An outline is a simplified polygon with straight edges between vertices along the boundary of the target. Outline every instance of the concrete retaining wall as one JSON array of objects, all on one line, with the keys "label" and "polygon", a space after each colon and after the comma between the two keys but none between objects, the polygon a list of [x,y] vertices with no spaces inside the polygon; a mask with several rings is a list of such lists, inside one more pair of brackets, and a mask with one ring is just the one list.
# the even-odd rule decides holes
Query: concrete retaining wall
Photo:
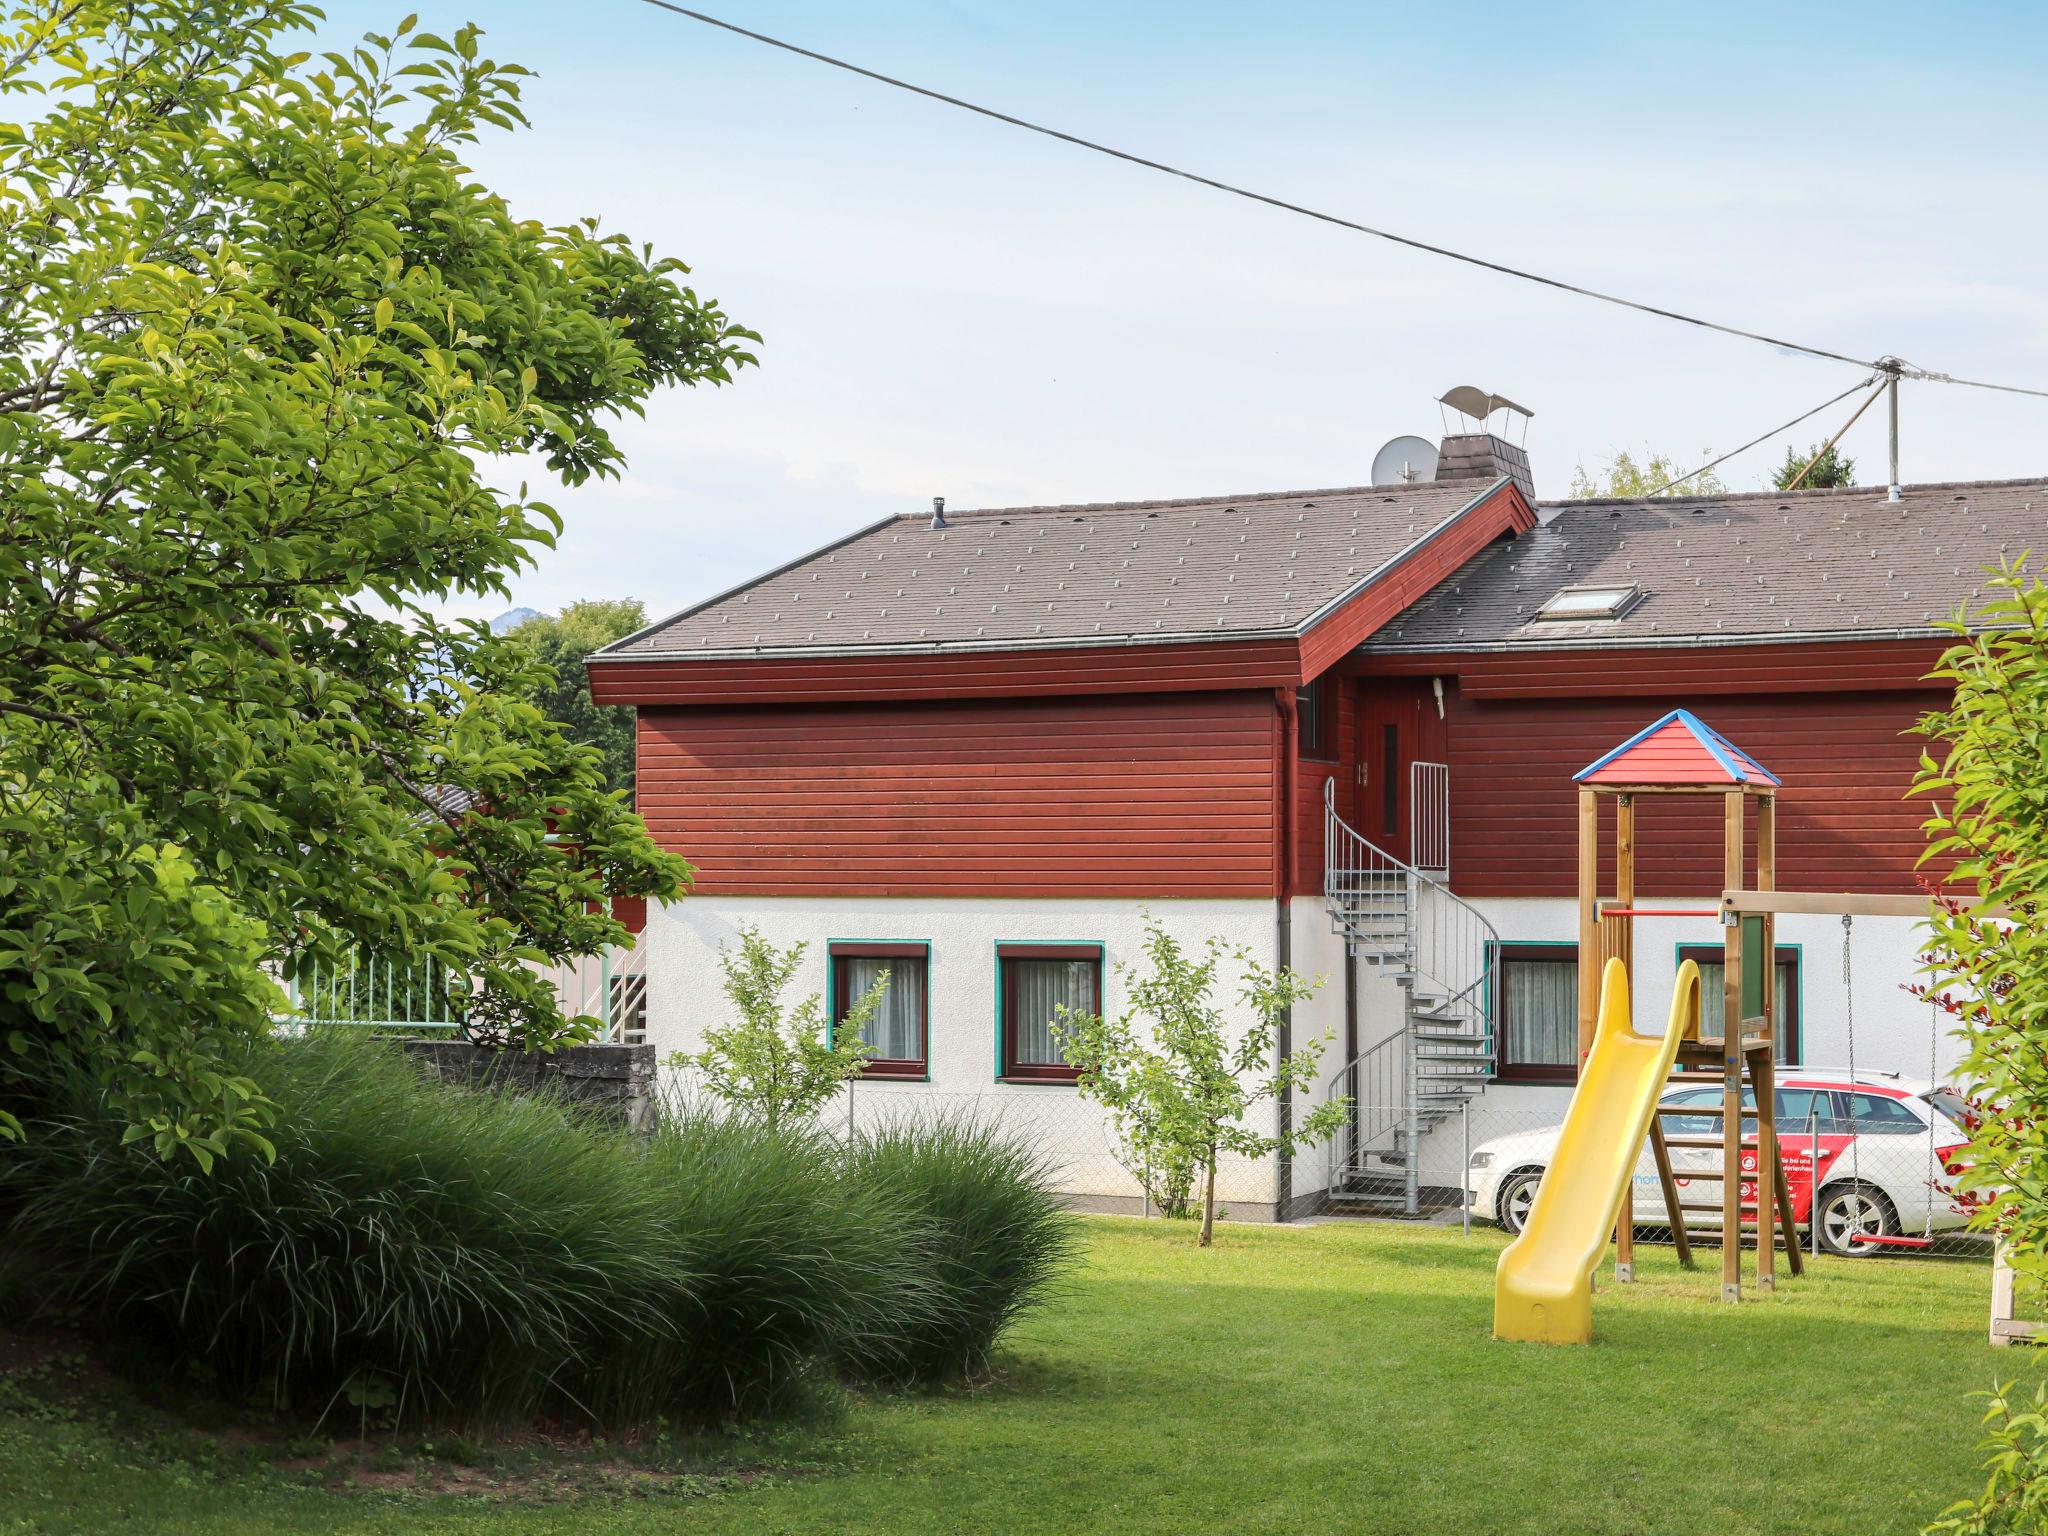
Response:
[{"label": "concrete retaining wall", "polygon": [[588,1107],[633,1131],[651,1126],[655,1113],[656,1054],[653,1045],[599,1044],[568,1047],[549,1053],[489,1049],[458,1040],[416,1039],[399,1042],[435,1078],[467,1086],[508,1088],[517,1092],[554,1094],[573,1104]]}]

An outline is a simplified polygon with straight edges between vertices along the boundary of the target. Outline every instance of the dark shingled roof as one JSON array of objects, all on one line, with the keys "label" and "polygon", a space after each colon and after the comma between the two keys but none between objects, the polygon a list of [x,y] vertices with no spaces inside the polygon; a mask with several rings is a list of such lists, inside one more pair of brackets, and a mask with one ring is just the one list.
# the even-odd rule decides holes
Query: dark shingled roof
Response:
[{"label": "dark shingled roof", "polygon": [[891,518],[625,639],[599,653],[606,659],[958,649],[1208,640],[1295,633],[1367,587],[1387,566],[1489,496],[1503,480],[945,513],[948,527],[932,530],[927,513]]},{"label": "dark shingled roof", "polygon": [[[1984,594],[1985,568],[2029,550],[2048,556],[2048,480],[1908,485],[1894,504],[1883,487],[1635,501],[1603,500],[1543,504],[1542,525],[1508,544],[1491,547],[1371,637],[1363,649],[1374,652],[1756,642],[1774,640],[1924,635]],[[1643,595],[1617,618],[1571,622],[1536,619],[1537,610],[1567,586],[1640,586]]]}]

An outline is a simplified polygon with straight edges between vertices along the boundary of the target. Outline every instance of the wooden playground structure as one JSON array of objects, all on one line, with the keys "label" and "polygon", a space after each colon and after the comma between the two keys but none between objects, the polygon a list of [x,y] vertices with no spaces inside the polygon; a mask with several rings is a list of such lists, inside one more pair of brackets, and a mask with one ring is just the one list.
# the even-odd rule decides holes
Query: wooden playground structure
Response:
[{"label": "wooden playground structure", "polygon": [[[1724,1030],[1720,1036],[1704,1036],[1695,1025],[1678,1049],[1671,1082],[1721,1085],[1719,1106],[1659,1106],[1649,1121],[1648,1138],[1673,1243],[1682,1266],[1694,1267],[1685,1213],[1717,1208],[1721,1217],[1722,1299],[1741,1300],[1743,1226],[1754,1227],[1757,1287],[1774,1290],[1780,1244],[1792,1275],[1805,1268],[1776,1123],[1775,917],[1785,913],[1925,918],[1931,909],[1928,896],[1785,892],[1777,889],[1777,776],[1689,712],[1675,710],[1578,773],[1579,1051],[1582,1068],[1592,1047],[1605,961],[1617,957],[1634,973],[1634,920],[1641,917],[1718,917],[1722,925]],[[1639,796],[1719,796],[1722,803],[1722,892],[1715,909],[1636,906],[1636,809]],[[1720,1178],[1720,1197],[1710,1205],[1685,1201],[1671,1163],[1673,1146],[1721,1152],[1719,1172],[1688,1170],[1690,1179]],[[1614,1234],[1617,1281],[1633,1280],[1633,1182],[1623,1188]],[[1603,797],[1615,802],[1614,891],[1601,896],[1600,810]],[[1662,1122],[1667,1116],[1719,1117],[1720,1135],[1695,1139],[1666,1136]],[[1754,1115],[1754,1148],[1745,1146],[1743,1119]],[[1755,834],[1752,875],[1749,832],[1753,817]],[[1753,1109],[1744,1109],[1744,1088],[1751,1089]],[[1745,1170],[1754,1196],[1744,1200]]]}]

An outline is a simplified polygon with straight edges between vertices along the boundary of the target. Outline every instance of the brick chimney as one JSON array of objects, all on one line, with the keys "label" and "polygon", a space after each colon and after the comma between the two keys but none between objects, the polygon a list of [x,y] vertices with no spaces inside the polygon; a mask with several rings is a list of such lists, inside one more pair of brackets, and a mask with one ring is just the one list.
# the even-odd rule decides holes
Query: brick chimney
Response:
[{"label": "brick chimney", "polygon": [[1504,422],[1513,417],[1522,417],[1524,434],[1532,412],[1503,396],[1461,384],[1439,397],[1439,405],[1457,413],[1468,430],[1453,433],[1447,419],[1435,479],[1438,483],[1467,481],[1486,485],[1505,475],[1512,479],[1532,505],[1535,498],[1527,451],[1489,430],[1492,418],[1499,413]]},{"label": "brick chimney", "polygon": [[1509,476],[1533,505],[1535,496],[1528,457],[1525,450],[1490,432],[1446,435],[1441,441],[1435,482],[1439,484],[1468,481],[1477,484],[1489,484],[1503,475]]}]

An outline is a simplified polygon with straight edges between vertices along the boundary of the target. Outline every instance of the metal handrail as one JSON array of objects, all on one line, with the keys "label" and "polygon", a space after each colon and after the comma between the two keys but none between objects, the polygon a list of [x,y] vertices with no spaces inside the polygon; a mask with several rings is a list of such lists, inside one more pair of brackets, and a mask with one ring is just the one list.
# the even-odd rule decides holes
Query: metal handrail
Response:
[{"label": "metal handrail", "polygon": [[1418,760],[1410,765],[1410,858],[1415,867],[1449,877],[1451,830],[1449,811],[1450,769],[1448,763]]},{"label": "metal handrail", "polygon": [[1403,1027],[1356,1055],[1331,1080],[1331,1096],[1348,1096],[1353,1110],[1341,1134],[1332,1140],[1332,1187],[1339,1183],[1343,1174],[1359,1170],[1365,1150],[1407,1121],[1410,1092],[1407,1051],[1408,1031]]},{"label": "metal handrail", "polygon": [[[1412,902],[1409,912],[1409,970],[1443,999],[1436,1011],[1446,1012],[1463,1007],[1475,994],[1486,997],[1499,930],[1475,907],[1454,894],[1443,881],[1381,849],[1346,823],[1336,810],[1334,777],[1325,784],[1325,890],[1333,894],[1386,888],[1387,882],[1404,881],[1415,894],[1431,896],[1443,914],[1443,921],[1426,921],[1421,900]],[[1466,968],[1456,960],[1476,955],[1477,963],[1470,980],[1460,983],[1450,972]]]}]

